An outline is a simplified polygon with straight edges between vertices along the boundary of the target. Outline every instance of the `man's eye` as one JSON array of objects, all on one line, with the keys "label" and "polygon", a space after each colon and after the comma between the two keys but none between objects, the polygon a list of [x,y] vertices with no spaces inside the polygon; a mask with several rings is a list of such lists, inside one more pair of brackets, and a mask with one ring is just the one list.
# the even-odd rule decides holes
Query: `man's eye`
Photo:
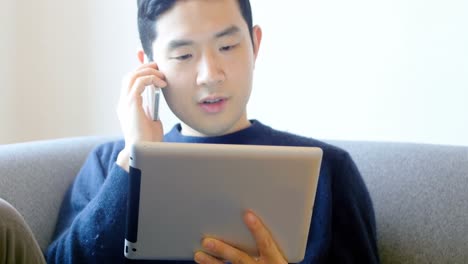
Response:
[{"label": "man's eye", "polygon": [[179,56],[172,58],[178,60],[180,60],[181,61],[190,59],[192,56],[191,54],[187,54],[185,55]]},{"label": "man's eye", "polygon": [[220,51],[227,51],[231,50],[237,46],[237,44],[235,45],[224,46],[220,48]]}]

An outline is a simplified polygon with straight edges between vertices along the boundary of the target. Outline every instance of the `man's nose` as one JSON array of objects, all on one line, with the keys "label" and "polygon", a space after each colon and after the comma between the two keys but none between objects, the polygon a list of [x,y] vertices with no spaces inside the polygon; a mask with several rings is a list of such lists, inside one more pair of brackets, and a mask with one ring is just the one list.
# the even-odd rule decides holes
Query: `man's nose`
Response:
[{"label": "man's nose", "polygon": [[215,54],[206,53],[200,61],[197,79],[197,83],[199,86],[216,87],[225,81],[225,73],[221,62],[219,57]]}]

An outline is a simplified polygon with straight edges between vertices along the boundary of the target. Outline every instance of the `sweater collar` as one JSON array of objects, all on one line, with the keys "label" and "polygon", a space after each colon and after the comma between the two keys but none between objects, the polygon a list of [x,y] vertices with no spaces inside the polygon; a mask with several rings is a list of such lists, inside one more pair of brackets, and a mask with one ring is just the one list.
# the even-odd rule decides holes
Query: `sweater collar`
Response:
[{"label": "sweater collar", "polygon": [[194,143],[219,144],[248,144],[251,142],[253,142],[260,137],[264,137],[266,132],[270,129],[269,127],[264,125],[260,122],[256,120],[250,120],[251,124],[250,126],[246,128],[233,133],[228,134],[220,136],[206,137],[186,136],[181,134],[181,125],[177,124],[172,128],[170,132],[165,135],[164,141],[167,142]]}]

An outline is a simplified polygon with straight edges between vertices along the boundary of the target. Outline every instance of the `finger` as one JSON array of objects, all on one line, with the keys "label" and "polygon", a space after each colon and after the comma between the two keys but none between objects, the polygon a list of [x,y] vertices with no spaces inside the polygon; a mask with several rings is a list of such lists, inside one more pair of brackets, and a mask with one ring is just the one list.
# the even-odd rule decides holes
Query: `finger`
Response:
[{"label": "finger", "polygon": [[127,85],[128,93],[130,93],[134,87],[138,79],[145,77],[151,76],[153,78],[151,83],[145,84],[148,85],[152,84],[158,87],[163,88],[167,86],[164,75],[160,72],[153,69],[146,68],[134,73],[130,78],[128,81]]},{"label": "finger", "polygon": [[[120,97],[121,100],[127,97],[128,94],[134,89],[135,81],[139,78],[149,76],[155,76],[150,74],[146,71],[147,74],[143,74],[146,72],[132,72],[128,73],[123,77],[121,86]],[[165,82],[164,83],[160,83],[159,85],[164,86]],[[157,79],[156,82],[160,82]]]},{"label": "finger", "polygon": [[133,85],[131,90],[128,96],[127,102],[130,103],[135,102],[141,105],[142,101],[142,97],[141,95],[146,87],[147,86],[154,84],[154,81],[155,77],[151,75],[148,76],[138,77]]},{"label": "finger", "polygon": [[279,259],[284,259],[283,255],[279,249],[270,232],[266,227],[260,218],[256,216],[253,212],[249,210],[244,216],[244,220],[246,224],[253,236],[256,242],[257,248],[261,257],[266,258],[267,262]]},{"label": "finger", "polygon": [[146,68],[140,69],[134,72],[133,77],[133,79],[137,79],[136,78],[148,75],[153,75],[157,78],[163,81],[165,81],[165,75],[161,72],[155,69],[146,67],[148,68]]},{"label": "finger", "polygon": [[199,251],[200,252],[196,252],[194,258],[195,262],[201,264],[224,264],[224,262],[218,259],[203,252]]},{"label": "finger", "polygon": [[136,72],[137,71],[141,69],[149,67],[158,70],[158,64],[157,66],[156,62],[147,62],[149,63],[144,63],[140,65],[136,68]]},{"label": "finger", "polygon": [[131,88],[131,81],[133,77],[133,73],[127,73],[122,79],[121,86],[120,99],[125,98],[128,93],[128,92]]},{"label": "finger", "polygon": [[[131,86],[130,85],[130,81],[129,81],[132,77],[132,73],[127,73],[122,80],[121,89],[118,103],[117,108],[117,112],[120,122],[122,122],[122,119],[125,115],[128,103],[128,92]],[[125,127],[122,127],[123,130],[125,130]]]},{"label": "finger", "polygon": [[254,263],[254,260],[250,256],[243,252],[221,241],[211,238],[205,238],[202,242],[203,248],[210,254],[221,259],[228,261],[233,264],[238,264],[243,263],[245,264],[250,263]]},{"label": "finger", "polygon": [[150,111],[150,107],[147,105],[144,110],[145,112],[145,116],[146,114],[147,118],[152,119],[152,117]]},{"label": "finger", "polygon": [[128,94],[130,91],[133,84],[137,78],[142,77],[146,75],[153,75],[163,81],[162,83],[154,84],[161,88],[162,88],[168,85],[165,81],[165,77],[163,73],[158,70],[156,64],[154,63],[152,64],[144,64],[137,68],[135,71],[127,73],[122,80],[122,84],[121,95],[124,94]]}]

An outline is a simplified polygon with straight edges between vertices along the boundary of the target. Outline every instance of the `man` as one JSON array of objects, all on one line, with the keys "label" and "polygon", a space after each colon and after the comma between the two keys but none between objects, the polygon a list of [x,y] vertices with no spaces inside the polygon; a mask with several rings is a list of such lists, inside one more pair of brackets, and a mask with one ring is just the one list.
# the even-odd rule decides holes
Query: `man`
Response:
[{"label": "man", "polygon": [[[314,146],[322,148],[324,153],[304,263],[378,263],[374,213],[367,189],[353,161],[345,151],[316,140],[277,131],[257,121],[247,119],[246,107],[251,91],[255,61],[259,51],[262,35],[261,27],[253,26],[249,0],[139,0],[138,5],[138,24],[143,50],[137,54],[142,65],[124,79],[118,110],[118,114],[125,140],[105,144],[95,149],[88,158],[63,201],[54,238],[47,252],[47,263],[124,263],[123,248],[128,177],[129,146],[134,142],[143,140],[148,141],[303,146]],[[194,254],[194,261],[198,263],[264,263],[273,264],[286,262],[268,229],[253,212],[247,212],[243,220],[257,242],[260,258],[256,259],[230,245],[212,238],[200,238],[203,250]],[[152,84],[161,87],[168,105],[181,122],[164,136],[162,123],[151,119],[147,109],[143,109],[141,94],[146,86]],[[162,260],[148,263],[167,263]],[[145,57],[152,62],[144,63]]]}]

